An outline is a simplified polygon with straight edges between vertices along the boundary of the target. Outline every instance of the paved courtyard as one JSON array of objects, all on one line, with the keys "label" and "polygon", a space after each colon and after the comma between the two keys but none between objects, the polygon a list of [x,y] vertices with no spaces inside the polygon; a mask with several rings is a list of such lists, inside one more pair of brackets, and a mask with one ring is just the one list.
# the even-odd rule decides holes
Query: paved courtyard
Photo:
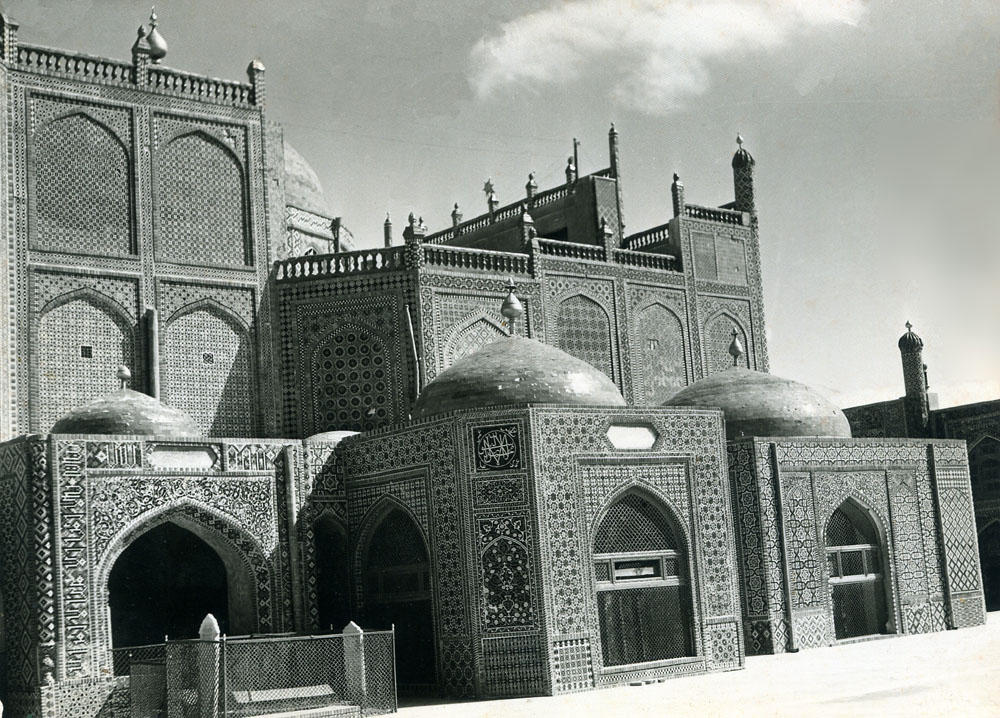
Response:
[{"label": "paved courtyard", "polygon": [[401,708],[401,718],[513,718],[523,716],[626,716],[636,718],[651,716],[907,716],[1000,716],[1000,612],[990,614],[986,626],[927,635],[907,636],[777,656],[749,657],[745,670],[672,680],[652,685],[628,686],[557,697],[504,700]]}]

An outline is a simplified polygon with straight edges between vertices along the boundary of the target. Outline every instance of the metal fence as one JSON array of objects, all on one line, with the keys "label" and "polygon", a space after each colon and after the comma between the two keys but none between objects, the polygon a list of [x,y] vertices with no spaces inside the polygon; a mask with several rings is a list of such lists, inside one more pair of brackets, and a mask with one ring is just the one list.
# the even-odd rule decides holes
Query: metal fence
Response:
[{"label": "metal fence", "polygon": [[321,711],[323,716],[390,713],[397,709],[393,630],[310,636],[273,636],[186,640],[113,651],[115,675],[130,677],[130,714],[132,718],[244,717],[301,711]]}]

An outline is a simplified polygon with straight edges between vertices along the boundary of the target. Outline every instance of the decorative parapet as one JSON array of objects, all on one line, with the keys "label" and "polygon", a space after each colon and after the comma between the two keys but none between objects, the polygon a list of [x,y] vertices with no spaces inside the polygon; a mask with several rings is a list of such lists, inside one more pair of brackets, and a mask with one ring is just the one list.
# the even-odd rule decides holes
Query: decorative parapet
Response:
[{"label": "decorative parapet", "polygon": [[298,257],[277,261],[274,265],[275,280],[281,282],[327,276],[339,276],[401,270],[405,268],[406,246],[401,247],[370,249],[344,253]]},{"label": "decorative parapet", "polygon": [[689,204],[684,204],[684,215],[690,218],[733,225],[744,226],[750,226],[749,213],[725,209],[700,206]]},{"label": "decorative parapet", "polygon": [[669,223],[654,227],[626,237],[623,243],[626,250],[636,251],[649,246],[668,243],[670,238]]},{"label": "decorative parapet", "polygon": [[[573,186],[565,184],[548,190],[530,193],[527,197],[497,209],[491,214],[487,213],[427,236],[424,240],[425,243],[437,245],[444,244],[462,235],[471,233],[507,219],[519,217],[526,206],[529,213],[534,209],[555,202],[568,196],[571,192]],[[607,178],[613,178],[610,168],[593,173],[589,176]]]},{"label": "decorative parapet", "polygon": [[541,254],[571,259],[603,262],[607,260],[606,250],[603,246],[597,245],[574,243],[565,241],[538,239],[538,246]]},{"label": "decorative parapet", "polygon": [[[21,71],[82,81],[97,84],[134,87],[139,86],[158,93],[237,107],[259,107],[256,84],[217,79],[151,65],[112,60],[80,53],[71,53],[40,46],[18,45],[8,54],[8,40],[6,36],[2,55],[13,68]],[[262,76],[263,72],[253,72],[252,77]]]},{"label": "decorative parapet", "polygon": [[676,258],[672,255],[647,252],[641,252],[617,249],[614,253],[614,261],[619,264],[649,269],[674,272],[680,271]]},{"label": "decorative parapet", "polygon": [[435,245],[423,245],[425,265],[504,274],[529,274],[531,270],[530,259],[528,254]]}]

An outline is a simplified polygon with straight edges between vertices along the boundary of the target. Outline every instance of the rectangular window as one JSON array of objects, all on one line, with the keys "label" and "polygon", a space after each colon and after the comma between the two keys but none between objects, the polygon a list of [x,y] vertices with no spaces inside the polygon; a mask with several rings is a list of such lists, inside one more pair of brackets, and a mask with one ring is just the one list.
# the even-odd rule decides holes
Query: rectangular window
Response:
[{"label": "rectangular window", "polygon": [[614,562],[614,581],[658,578],[662,576],[662,568],[659,560],[655,559],[641,559],[637,560],[622,560]]}]

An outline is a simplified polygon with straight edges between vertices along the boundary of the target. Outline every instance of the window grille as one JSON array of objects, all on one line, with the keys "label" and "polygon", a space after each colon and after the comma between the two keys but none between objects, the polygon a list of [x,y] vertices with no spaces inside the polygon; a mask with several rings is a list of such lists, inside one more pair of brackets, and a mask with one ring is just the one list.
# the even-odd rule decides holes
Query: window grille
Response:
[{"label": "window grille", "polygon": [[661,661],[693,655],[692,610],[684,558],[667,517],[643,497],[630,492],[609,509],[595,535],[593,559],[604,666],[613,667]]},{"label": "window grille", "polygon": [[837,640],[886,632],[886,599],[877,533],[873,524],[857,507],[846,504],[833,512],[826,529],[826,551],[830,590],[832,595],[835,631]]}]

